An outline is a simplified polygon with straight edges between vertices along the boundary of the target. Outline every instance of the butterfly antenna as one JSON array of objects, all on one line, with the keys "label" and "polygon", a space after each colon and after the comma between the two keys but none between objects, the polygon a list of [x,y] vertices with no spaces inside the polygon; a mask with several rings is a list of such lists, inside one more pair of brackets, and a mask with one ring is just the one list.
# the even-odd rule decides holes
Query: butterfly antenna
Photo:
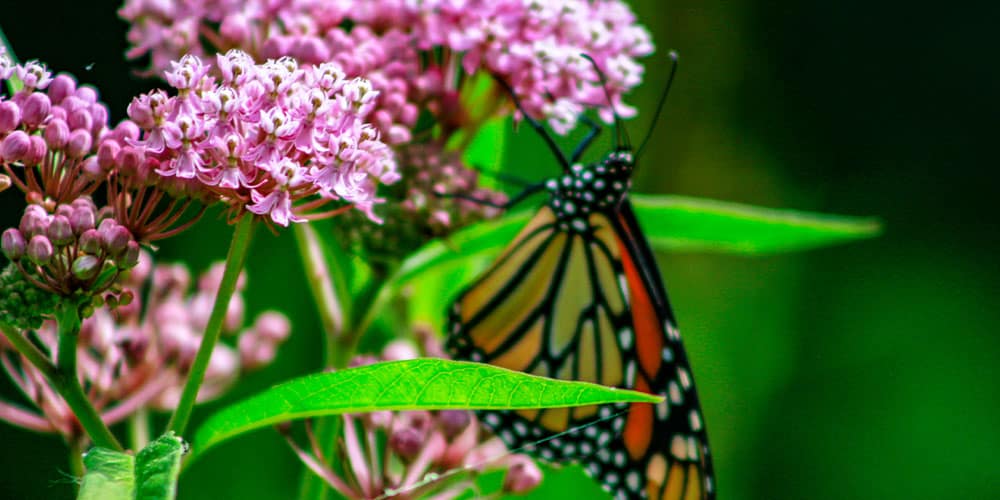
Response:
[{"label": "butterfly antenna", "polygon": [[640,157],[644,149],[651,137],[664,106],[664,104],[672,86],[677,69],[679,56],[676,51],[672,50],[667,54],[671,61],[671,68],[665,88],[661,95],[658,103],[656,112],[654,115],[645,137],[636,153],[636,158]]},{"label": "butterfly antenna", "polygon": [[631,149],[631,145],[628,136],[627,131],[624,127],[618,114],[615,109],[608,87],[607,79],[605,74],[598,66],[595,60],[587,54],[581,54],[581,56],[589,61],[600,79],[601,85],[614,118],[615,128],[615,149],[618,150],[624,145],[625,149]]}]

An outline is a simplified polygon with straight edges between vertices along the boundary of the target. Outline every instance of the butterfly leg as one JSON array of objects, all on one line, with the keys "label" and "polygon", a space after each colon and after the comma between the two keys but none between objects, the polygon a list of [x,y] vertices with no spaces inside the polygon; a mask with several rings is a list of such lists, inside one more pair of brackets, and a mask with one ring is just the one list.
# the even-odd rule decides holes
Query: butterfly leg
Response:
[{"label": "butterfly leg", "polygon": [[569,171],[570,163],[564,154],[559,148],[552,137],[542,125],[528,114],[524,109],[519,99],[508,82],[499,77],[494,78],[503,86],[510,96],[518,110],[520,111],[524,118],[536,131],[543,139],[549,148],[554,154],[562,167],[564,171]]}]

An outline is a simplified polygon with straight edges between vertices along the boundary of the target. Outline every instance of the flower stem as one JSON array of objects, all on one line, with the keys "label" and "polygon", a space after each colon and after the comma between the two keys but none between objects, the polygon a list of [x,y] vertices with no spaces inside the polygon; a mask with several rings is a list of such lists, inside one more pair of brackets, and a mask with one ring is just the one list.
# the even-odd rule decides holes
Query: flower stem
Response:
[{"label": "flower stem", "polygon": [[204,379],[212,353],[221,333],[222,327],[231,297],[235,291],[239,275],[243,267],[251,239],[254,217],[244,215],[236,224],[227,257],[224,272],[207,326],[177,407],[168,424],[168,429],[179,435],[183,435],[194,407],[199,389]]},{"label": "flower stem", "polygon": [[140,407],[134,414],[130,416],[128,421],[129,437],[129,444],[132,450],[137,451],[141,450],[146,447],[150,440],[149,431],[149,415],[148,410],[144,407]]},{"label": "flower stem", "polygon": [[336,283],[330,269],[327,264],[324,253],[312,224],[295,224],[294,230],[300,254],[312,296],[316,305],[324,333],[324,366],[328,368],[334,366],[338,344],[337,340],[342,335],[346,319],[343,304],[339,296],[343,289],[339,290],[335,285],[347,286],[343,283]]},{"label": "flower stem", "polygon": [[[37,366],[43,373],[71,409],[81,426],[96,446],[122,451],[122,446],[104,422],[85,394],[76,373],[77,344],[81,325],[78,301],[65,299],[59,302],[56,311],[58,338],[57,365],[47,372],[45,368]],[[51,367],[51,362],[45,364]],[[22,337],[25,343],[29,342]]]},{"label": "flower stem", "polygon": [[69,444],[69,460],[70,472],[73,477],[80,479],[82,478],[85,472],[85,468],[83,460],[85,449],[85,444],[80,438],[71,438]]}]

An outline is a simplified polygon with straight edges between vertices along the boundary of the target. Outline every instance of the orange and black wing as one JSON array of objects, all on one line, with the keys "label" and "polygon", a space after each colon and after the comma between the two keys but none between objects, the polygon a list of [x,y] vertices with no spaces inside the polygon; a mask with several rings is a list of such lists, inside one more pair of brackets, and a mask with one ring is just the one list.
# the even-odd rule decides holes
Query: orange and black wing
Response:
[{"label": "orange and black wing", "polygon": [[713,498],[707,442],[689,368],[657,270],[629,207],[616,214],[591,213],[585,231],[567,230],[548,206],[542,208],[495,262],[476,282],[463,292],[451,309],[448,348],[456,358],[478,361],[545,376],[630,388],[665,395],[666,401],[658,405],[596,406],[562,409],[481,412],[482,420],[513,449],[528,449],[546,461],[577,461],[618,498],[665,498],[688,499]]}]

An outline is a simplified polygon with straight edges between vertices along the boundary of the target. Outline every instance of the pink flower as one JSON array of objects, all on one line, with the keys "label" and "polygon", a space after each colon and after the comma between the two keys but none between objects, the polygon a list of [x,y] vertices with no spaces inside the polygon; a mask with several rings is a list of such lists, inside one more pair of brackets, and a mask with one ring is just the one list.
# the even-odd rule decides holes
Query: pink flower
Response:
[{"label": "pink flower", "polygon": [[299,204],[314,209],[329,202],[346,201],[367,215],[379,200],[375,195],[378,184],[396,181],[394,153],[382,142],[377,131],[367,121],[378,93],[362,78],[347,79],[333,64],[302,68],[289,57],[254,65],[244,52],[232,51],[216,58],[222,74],[221,83],[211,76],[210,67],[195,56],[186,56],[174,65],[166,78],[179,90],[173,98],[160,91],[137,97],[129,107],[130,114],[143,131],[141,138],[131,141],[129,146],[142,149],[148,160],[158,163],[155,173],[165,178],[190,180],[217,199],[228,203],[237,216],[245,211],[267,218],[270,222],[283,226],[323,214],[298,212]]}]

